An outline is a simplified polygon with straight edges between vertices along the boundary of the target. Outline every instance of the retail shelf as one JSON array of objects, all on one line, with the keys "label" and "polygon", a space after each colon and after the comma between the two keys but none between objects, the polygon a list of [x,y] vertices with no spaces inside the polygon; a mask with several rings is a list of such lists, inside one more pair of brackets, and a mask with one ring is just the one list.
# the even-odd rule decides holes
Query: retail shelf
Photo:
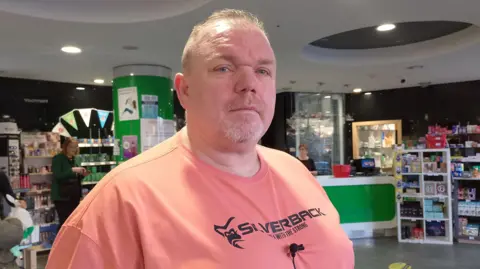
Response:
[{"label": "retail shelf", "polygon": [[77,145],[81,148],[85,148],[102,147],[112,147],[115,145],[112,143],[81,143]]},{"label": "retail shelf", "polygon": [[42,159],[53,158],[53,156],[26,156],[25,159]]},{"label": "retail shelf", "polygon": [[461,235],[457,237],[460,244],[461,243],[476,244],[480,244],[480,236],[471,236]]},{"label": "retail shelf", "polygon": [[424,220],[424,218],[420,217],[407,217],[403,216],[399,218],[402,220],[406,220],[413,221]]},{"label": "retail shelf", "polygon": [[447,218],[425,218],[425,221],[449,221],[449,219]]},{"label": "retail shelf", "polygon": [[452,179],[457,180],[461,180],[476,181],[480,181],[480,178],[467,178],[455,177]]},{"label": "retail shelf", "polygon": [[424,239],[400,239],[399,242],[402,243],[416,243],[420,244],[424,243]]},{"label": "retail shelf", "polygon": [[13,192],[16,193],[27,193],[31,190],[27,188],[22,188],[20,189],[13,189]]},{"label": "retail shelf", "polygon": [[99,147],[102,147],[102,144],[95,144],[85,143],[81,143],[77,145],[81,148]]},{"label": "retail shelf", "polygon": [[474,158],[476,159],[470,158],[464,158],[460,160],[462,161],[460,162],[469,163],[480,163],[480,159]]},{"label": "retail shelf", "polygon": [[446,199],[450,197],[447,195],[424,195],[423,198],[429,198],[427,199],[435,198]]},{"label": "retail shelf", "polygon": [[405,220],[416,221],[420,220],[431,221],[449,221],[449,219],[447,218],[431,218],[415,217],[405,217],[404,216],[400,217],[401,220]]},{"label": "retail shelf", "polygon": [[[402,173],[402,175],[418,175],[418,180],[416,177],[415,179],[421,187],[417,189],[418,193],[404,193],[400,194],[402,198],[397,200],[397,212],[401,212],[403,203],[406,200],[411,200],[416,203],[416,206],[423,207],[427,200],[434,199],[440,200],[446,207],[444,214],[439,214],[438,217],[431,217],[436,215],[425,215],[421,217],[404,217],[402,216],[397,218],[397,237],[399,242],[409,243],[430,244],[453,244],[453,236],[452,205],[451,186],[450,159],[450,150],[446,148],[444,149],[421,149],[401,150],[396,154],[401,154],[404,156],[409,153],[417,153],[412,155],[418,155],[418,158],[412,158],[412,160],[417,162],[429,157],[432,153],[436,155],[440,154],[443,155],[443,164],[446,168],[446,170],[435,172],[429,172],[424,168],[415,171],[422,170],[420,173]],[[405,220],[416,221],[421,221],[425,238],[419,239],[402,239],[403,229],[406,226],[401,222]],[[430,183],[429,176],[439,176],[441,180],[441,183],[445,183],[446,189],[444,194],[431,195],[425,194],[425,187],[428,181]],[[441,222],[445,223],[445,232],[447,236],[435,237],[426,235],[426,224],[430,222]],[[399,163],[395,169],[402,168]]]},{"label": "retail shelf", "polygon": [[30,173],[27,175],[32,176],[49,176],[54,174],[50,172],[46,172],[48,173]]},{"label": "retail shelf", "polygon": [[117,163],[114,161],[109,161],[107,162],[84,162],[79,165],[82,166],[93,166],[110,165],[114,165]]},{"label": "retail shelf", "polygon": [[453,242],[449,241],[450,239],[446,236],[426,236],[424,243],[429,244],[453,244]]},{"label": "retail shelf", "polygon": [[402,173],[402,177],[404,175],[408,176],[411,175],[419,175],[419,176],[423,174],[421,173]]},{"label": "retail shelf", "polygon": [[424,176],[448,176],[448,173],[423,173]]},{"label": "retail shelf", "polygon": [[89,185],[95,185],[99,183],[98,181],[94,182],[82,182],[83,187],[84,186]]},{"label": "retail shelf", "polygon": [[402,197],[409,198],[423,198],[423,195],[421,194],[414,194],[404,193],[403,192]]},{"label": "retail shelf", "polygon": [[449,149],[447,148],[444,148],[440,149],[406,149],[402,150],[402,153],[414,153],[431,152],[444,152]]},{"label": "retail shelf", "polygon": [[464,218],[480,218],[480,216],[468,215],[459,214],[458,216]]}]

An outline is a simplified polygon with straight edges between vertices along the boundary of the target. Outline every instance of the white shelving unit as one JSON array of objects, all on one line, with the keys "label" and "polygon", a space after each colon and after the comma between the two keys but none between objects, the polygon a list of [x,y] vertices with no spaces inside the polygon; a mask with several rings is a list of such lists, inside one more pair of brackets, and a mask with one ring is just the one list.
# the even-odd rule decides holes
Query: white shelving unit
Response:
[{"label": "white shelving unit", "polygon": [[[402,173],[402,187],[408,178],[413,178],[418,177],[419,186],[414,188],[418,189],[418,193],[402,193],[401,197],[397,197],[397,229],[398,241],[402,243],[437,244],[453,244],[452,187],[451,178],[450,149],[417,149],[413,150],[402,150],[402,172],[403,172],[403,157],[407,154],[417,155],[420,162],[420,174],[419,171]],[[426,171],[423,158],[435,153],[442,156],[444,167],[444,171],[440,172],[436,171]],[[421,216],[401,216],[401,209],[404,204],[405,200],[411,201],[413,199],[420,202],[422,212]],[[426,179],[433,176],[437,177],[438,183],[442,183],[446,188],[446,193],[439,195],[425,193]],[[446,208],[444,208],[442,217],[432,217],[432,212],[426,212],[425,201],[435,200],[443,203]],[[444,224],[445,232],[445,236],[427,236],[427,222],[437,221]],[[423,237],[415,238],[414,233],[410,234],[410,238],[406,238],[402,232],[404,226],[420,226],[423,230]],[[433,181],[428,180],[426,184],[432,184]]]}]

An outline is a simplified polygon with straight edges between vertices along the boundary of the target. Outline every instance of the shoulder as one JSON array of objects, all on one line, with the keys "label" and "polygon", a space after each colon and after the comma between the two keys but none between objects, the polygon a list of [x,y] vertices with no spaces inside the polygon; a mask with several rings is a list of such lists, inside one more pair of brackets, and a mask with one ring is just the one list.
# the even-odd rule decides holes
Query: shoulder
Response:
[{"label": "shoulder", "polygon": [[283,151],[278,150],[261,146],[257,146],[257,150],[264,160],[270,165],[276,166],[279,165],[285,165],[303,167],[300,160],[297,158]]},{"label": "shoulder", "polygon": [[58,154],[53,157],[53,161],[58,160],[63,160],[67,159],[66,155],[62,153],[60,153]]}]

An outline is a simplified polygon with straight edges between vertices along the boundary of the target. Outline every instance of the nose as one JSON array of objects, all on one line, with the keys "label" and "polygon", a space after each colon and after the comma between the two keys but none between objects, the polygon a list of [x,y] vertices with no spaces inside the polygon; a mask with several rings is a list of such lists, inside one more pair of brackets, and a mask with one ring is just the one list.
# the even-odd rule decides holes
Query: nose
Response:
[{"label": "nose", "polygon": [[237,72],[237,76],[235,86],[235,92],[239,93],[243,92],[244,93],[250,92],[255,93],[257,92],[257,78],[255,73],[253,69],[249,67],[238,68],[240,69]]}]

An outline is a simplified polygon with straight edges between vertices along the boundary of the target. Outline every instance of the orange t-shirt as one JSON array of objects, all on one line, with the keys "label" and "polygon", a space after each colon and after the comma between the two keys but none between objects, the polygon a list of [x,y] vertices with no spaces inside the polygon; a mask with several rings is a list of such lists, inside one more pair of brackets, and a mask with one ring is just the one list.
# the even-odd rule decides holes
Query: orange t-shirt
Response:
[{"label": "orange t-shirt", "polygon": [[302,244],[306,248],[296,254],[295,261],[297,269],[317,268],[322,269],[354,269],[354,256],[352,243],[340,226],[338,214],[322,188],[298,160],[282,152],[258,146],[257,150],[261,161],[260,171],[253,178],[243,178],[217,169],[196,158],[181,142],[181,134],[177,135],[118,167],[108,174],[81,203],[62,228],[57,237],[48,260],[47,269],[159,269],[226,268],[231,269],[260,268],[293,269],[293,262],[287,251],[291,243]]}]

